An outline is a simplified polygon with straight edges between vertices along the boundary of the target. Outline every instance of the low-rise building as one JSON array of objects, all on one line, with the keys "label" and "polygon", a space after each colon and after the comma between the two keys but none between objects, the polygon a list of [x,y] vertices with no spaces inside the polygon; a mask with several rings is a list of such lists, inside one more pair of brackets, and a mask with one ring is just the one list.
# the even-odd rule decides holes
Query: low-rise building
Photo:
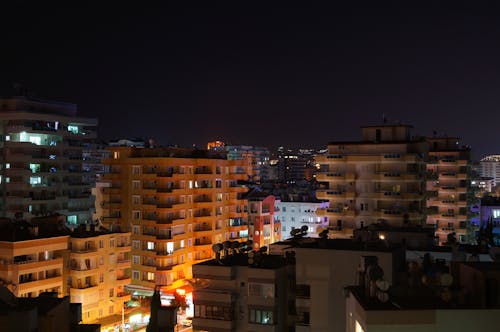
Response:
[{"label": "low-rise building", "polygon": [[200,281],[200,286],[196,287],[194,293],[194,309],[193,328],[197,330],[218,331],[288,331],[292,325],[293,303],[293,259],[277,255],[268,255],[258,252],[252,252],[250,255],[246,253],[235,253],[222,258],[208,261],[193,265],[193,276]]},{"label": "low-rise building", "polygon": [[16,297],[37,297],[40,293],[47,292],[55,292],[60,295],[64,295],[64,287],[63,270],[64,264],[63,257],[67,251],[68,245],[68,235],[38,234],[38,229],[31,227],[25,222],[15,222],[8,220],[1,224],[0,235],[0,279],[3,285],[7,287]]},{"label": "low-rise building", "polygon": [[391,246],[381,241],[370,243],[365,243],[341,239],[311,238],[300,238],[284,241],[271,245],[270,253],[283,254],[289,252],[295,252],[296,270],[296,299],[295,303],[296,309],[296,320],[295,331],[299,332],[312,331],[316,332],[327,331],[345,331],[345,298],[343,289],[352,283],[352,278],[359,272],[361,259],[366,256],[376,257],[385,275],[386,280],[392,282],[396,277],[396,272],[405,264],[404,252],[401,246]]},{"label": "low-rise building", "polygon": [[346,305],[347,311],[345,316],[347,332],[409,331],[413,332],[426,331],[489,331],[498,326],[500,310],[500,298],[497,286],[500,276],[500,263],[462,263],[450,270],[445,265],[440,269],[430,268],[427,273],[416,269],[409,271],[409,279],[406,285],[392,285],[375,280],[370,280],[364,285],[353,286],[346,289]]}]

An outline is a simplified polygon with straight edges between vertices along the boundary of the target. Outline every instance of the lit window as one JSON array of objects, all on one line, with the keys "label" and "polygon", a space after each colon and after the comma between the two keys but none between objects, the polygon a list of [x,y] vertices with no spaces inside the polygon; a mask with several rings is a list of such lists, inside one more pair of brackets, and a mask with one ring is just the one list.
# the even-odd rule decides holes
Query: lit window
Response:
[{"label": "lit window", "polygon": [[30,142],[36,145],[40,145],[41,143],[41,138],[37,136],[29,136],[29,142]]},{"label": "lit window", "polygon": [[75,134],[78,134],[79,133],[79,129],[78,126],[72,125],[68,125],[68,127],[67,127],[69,132],[71,132]]},{"label": "lit window", "polygon": [[37,177],[30,177],[30,184],[32,185],[36,185],[41,184],[41,177],[39,176],[35,176]]},{"label": "lit window", "polygon": [[6,135],[5,137],[5,141],[10,141],[10,135]]},{"label": "lit window", "polygon": [[115,159],[119,159],[120,155],[120,153],[116,151],[113,153],[113,158]]},{"label": "lit window", "polygon": [[148,240],[147,245],[147,250],[154,250],[154,242],[149,242]]},{"label": "lit window", "polygon": [[29,166],[30,170],[31,168],[32,173],[35,173],[40,171],[40,164],[38,164],[30,163]]},{"label": "lit window", "polygon": [[155,280],[155,276],[154,272],[147,272],[147,280],[149,281],[153,281]]},{"label": "lit window", "polygon": [[75,215],[71,215],[67,216],[67,223],[72,225],[76,225],[77,223],[77,216]]},{"label": "lit window", "polygon": [[6,163],[5,166],[6,169],[9,169],[10,167],[10,163]]}]

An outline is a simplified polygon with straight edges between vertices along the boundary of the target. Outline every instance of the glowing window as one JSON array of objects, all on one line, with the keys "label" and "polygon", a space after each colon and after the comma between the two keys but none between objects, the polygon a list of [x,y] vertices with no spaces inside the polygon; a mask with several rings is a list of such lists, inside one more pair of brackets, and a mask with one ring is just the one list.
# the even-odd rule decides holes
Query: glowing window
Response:
[{"label": "glowing window", "polygon": [[71,215],[67,216],[67,223],[72,225],[76,225],[77,223],[77,216],[75,215]]},{"label": "glowing window", "polygon": [[41,177],[39,176],[35,176],[37,177],[30,177],[30,184],[33,185],[41,184]]},{"label": "glowing window", "polygon": [[494,209],[492,210],[493,216],[493,218],[500,218],[500,209]]},{"label": "glowing window", "polygon": [[154,242],[147,242],[147,250],[154,250]]},{"label": "glowing window", "polygon": [[79,129],[78,126],[72,125],[68,125],[68,127],[67,127],[69,132],[71,132],[75,134],[78,134],[79,133]]}]

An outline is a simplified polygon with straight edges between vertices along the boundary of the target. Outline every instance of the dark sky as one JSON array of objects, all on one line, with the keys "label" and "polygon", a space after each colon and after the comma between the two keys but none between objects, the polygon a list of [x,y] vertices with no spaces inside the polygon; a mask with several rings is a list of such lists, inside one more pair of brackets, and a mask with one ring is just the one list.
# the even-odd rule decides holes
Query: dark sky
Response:
[{"label": "dark sky", "polygon": [[175,1],[186,6],[144,7],[102,6],[103,1],[77,7],[45,7],[16,0],[17,5],[0,5],[0,82],[4,95],[13,82],[23,83],[35,97],[78,103],[80,115],[99,118],[101,138],[138,137],[153,137],[161,144],[200,145],[217,138],[236,144],[299,147],[323,147],[328,141],[359,139],[360,125],[380,123],[384,112],[390,121],[401,121],[415,125],[415,134],[431,135],[433,130],[462,137],[464,143],[472,145],[475,157],[500,152],[498,129],[500,122],[500,9],[475,0],[461,6],[458,2],[368,2],[349,1],[349,5],[316,6],[312,4],[299,7],[270,7],[268,2],[235,1],[233,5],[211,1],[201,7],[190,1]]}]

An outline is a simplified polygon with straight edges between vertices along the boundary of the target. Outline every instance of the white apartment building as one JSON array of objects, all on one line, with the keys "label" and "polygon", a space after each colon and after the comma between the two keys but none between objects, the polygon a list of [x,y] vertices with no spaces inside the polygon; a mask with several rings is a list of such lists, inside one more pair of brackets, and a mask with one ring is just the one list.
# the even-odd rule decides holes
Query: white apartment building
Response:
[{"label": "white apartment building", "polygon": [[274,218],[281,222],[282,229],[282,234],[281,238],[284,239],[290,238],[290,231],[293,229],[299,229],[303,226],[308,226],[308,237],[317,237],[319,231],[328,226],[328,218],[324,216],[320,216],[315,212],[319,209],[324,209],[328,208],[329,202],[325,201],[323,202],[319,201],[313,202],[292,202],[276,200],[275,203],[275,213]]}]

